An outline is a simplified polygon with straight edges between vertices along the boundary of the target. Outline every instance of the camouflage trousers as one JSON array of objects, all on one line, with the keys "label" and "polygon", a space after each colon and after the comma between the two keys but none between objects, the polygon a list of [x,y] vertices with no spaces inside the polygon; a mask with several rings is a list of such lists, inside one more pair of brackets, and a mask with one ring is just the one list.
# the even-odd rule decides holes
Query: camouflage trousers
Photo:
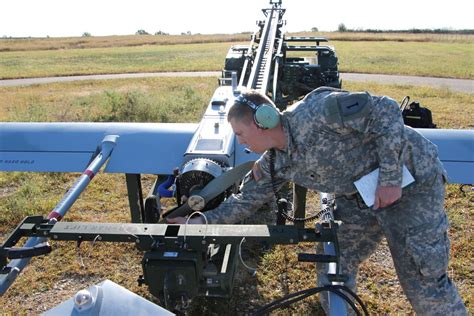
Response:
[{"label": "camouflage trousers", "polygon": [[[343,222],[338,232],[342,273],[350,278],[345,284],[354,291],[356,290],[356,277],[360,263],[369,257],[376,249],[384,236],[387,240],[399,281],[406,295],[417,315],[467,315],[466,310],[455,286],[447,275],[450,243],[447,235],[448,221],[444,209],[445,186],[443,176],[438,173],[432,180],[404,189],[401,199],[388,207],[376,210],[369,208],[360,208],[355,199],[350,200],[344,197],[336,199],[335,218]],[[324,275],[325,264],[318,264],[318,285],[328,284],[328,280]],[[324,309],[328,312],[327,295],[322,294],[320,298]]]}]

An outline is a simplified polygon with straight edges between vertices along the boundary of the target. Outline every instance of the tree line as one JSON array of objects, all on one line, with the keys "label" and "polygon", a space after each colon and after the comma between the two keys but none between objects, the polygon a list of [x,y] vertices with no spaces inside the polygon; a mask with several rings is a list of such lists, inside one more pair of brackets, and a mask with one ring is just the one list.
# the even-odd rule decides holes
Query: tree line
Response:
[{"label": "tree line", "polygon": [[[474,34],[474,29],[465,29],[455,30],[447,28],[426,29],[414,28],[409,29],[405,30],[391,30],[369,29],[364,29],[360,28],[354,29],[347,28],[343,22],[338,25],[338,32],[355,32],[378,33],[405,33],[418,34],[422,33],[439,34]],[[312,31],[317,31],[317,28],[313,27]]]}]

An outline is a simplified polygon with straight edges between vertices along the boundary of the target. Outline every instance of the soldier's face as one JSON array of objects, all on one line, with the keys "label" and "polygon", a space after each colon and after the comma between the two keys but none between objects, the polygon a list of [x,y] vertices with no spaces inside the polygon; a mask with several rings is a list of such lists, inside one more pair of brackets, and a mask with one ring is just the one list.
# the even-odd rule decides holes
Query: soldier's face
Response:
[{"label": "soldier's face", "polygon": [[248,123],[239,121],[232,119],[230,123],[235,135],[236,135],[239,143],[245,145],[252,151],[258,153],[263,153],[267,149],[266,138],[263,134],[263,129],[257,127],[257,125],[253,122]]}]

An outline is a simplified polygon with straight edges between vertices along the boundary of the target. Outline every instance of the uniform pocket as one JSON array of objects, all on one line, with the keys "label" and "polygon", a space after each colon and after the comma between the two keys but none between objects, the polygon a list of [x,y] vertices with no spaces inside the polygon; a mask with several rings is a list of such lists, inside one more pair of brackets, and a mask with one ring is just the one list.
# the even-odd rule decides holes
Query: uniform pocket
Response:
[{"label": "uniform pocket", "polygon": [[449,252],[450,244],[447,235],[448,220],[445,213],[443,217],[437,224],[428,223],[409,229],[409,234],[407,237],[407,251],[414,262],[417,270],[424,278],[438,278],[445,274],[447,269],[449,258]]}]

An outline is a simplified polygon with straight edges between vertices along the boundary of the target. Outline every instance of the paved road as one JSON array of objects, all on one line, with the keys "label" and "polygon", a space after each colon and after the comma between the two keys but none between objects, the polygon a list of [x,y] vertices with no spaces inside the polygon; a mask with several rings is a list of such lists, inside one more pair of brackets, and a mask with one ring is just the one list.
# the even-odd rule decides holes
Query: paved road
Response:
[{"label": "paved road", "polygon": [[[440,88],[446,88],[455,92],[461,92],[474,94],[474,80],[460,79],[455,79],[428,77],[391,75],[372,74],[350,73],[341,73],[341,80],[346,81],[368,82],[371,81],[379,83],[396,84],[423,86],[430,86]],[[155,77],[199,77],[220,76],[221,72],[217,71],[211,71],[207,72],[169,72],[147,73],[118,74],[96,75],[71,76],[39,78],[15,79],[0,80],[0,87],[33,85],[34,84],[42,84],[56,82],[61,82],[81,80],[98,80],[111,79],[132,78]]]},{"label": "paved road", "polygon": [[397,84],[421,86],[428,86],[440,88],[447,88],[453,91],[474,94],[474,80],[462,79],[439,78],[435,77],[404,76],[398,75],[367,74],[351,73],[342,73],[341,76],[342,80],[364,82],[370,81],[389,84]]}]

